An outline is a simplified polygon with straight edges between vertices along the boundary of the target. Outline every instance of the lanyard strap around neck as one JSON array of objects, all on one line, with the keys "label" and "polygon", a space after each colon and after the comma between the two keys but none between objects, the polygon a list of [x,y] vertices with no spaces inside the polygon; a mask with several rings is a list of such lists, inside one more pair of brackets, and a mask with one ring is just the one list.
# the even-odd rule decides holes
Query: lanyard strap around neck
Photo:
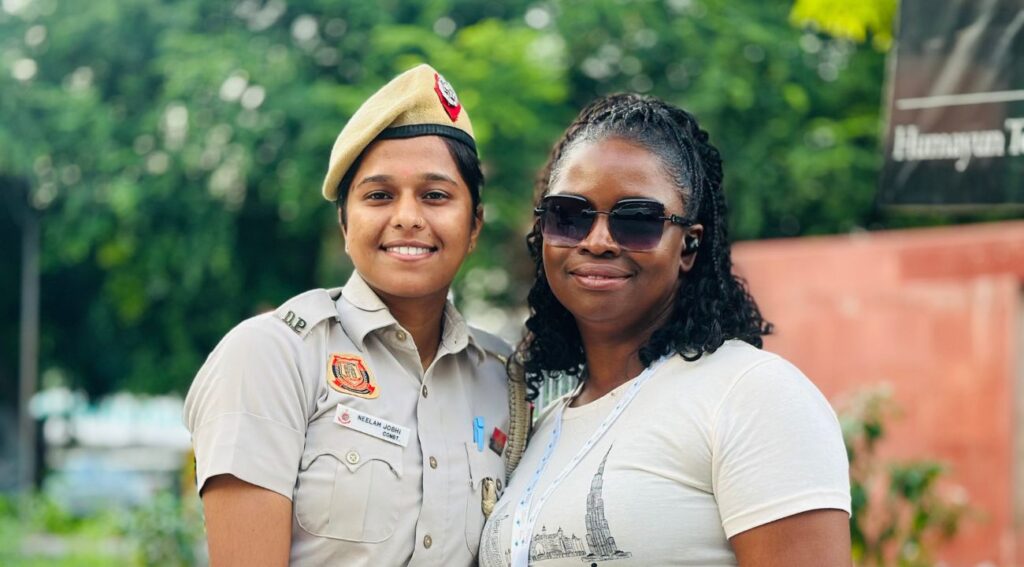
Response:
[{"label": "lanyard strap around neck", "polygon": [[534,491],[558,443],[561,433],[564,411],[574,396],[567,398],[558,410],[554,427],[543,454],[524,492],[517,503],[513,518],[511,550],[511,567],[528,567],[531,541],[533,529],[543,507],[549,497],[568,476],[603,436],[637,395],[641,387],[651,378],[658,367],[669,357],[665,356],[650,365],[635,379],[615,406],[534,504],[533,499]]}]

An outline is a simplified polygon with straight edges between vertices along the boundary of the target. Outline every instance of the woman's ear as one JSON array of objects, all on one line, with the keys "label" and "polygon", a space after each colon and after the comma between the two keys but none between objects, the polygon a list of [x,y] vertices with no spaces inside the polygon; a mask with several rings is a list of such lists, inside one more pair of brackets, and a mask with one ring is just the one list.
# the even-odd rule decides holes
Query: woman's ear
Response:
[{"label": "woman's ear", "polygon": [[484,210],[482,205],[478,205],[475,211],[472,223],[469,246],[469,250],[471,251],[475,249],[484,221]]},{"label": "woman's ear", "polygon": [[703,226],[699,224],[695,224],[688,228],[684,238],[684,246],[680,258],[680,274],[684,274],[690,271],[695,263],[703,235]]},{"label": "woman's ear", "polygon": [[343,238],[344,246],[344,250],[347,254],[349,251],[347,236],[347,229],[345,215],[343,207],[337,207],[338,222],[341,232]]}]

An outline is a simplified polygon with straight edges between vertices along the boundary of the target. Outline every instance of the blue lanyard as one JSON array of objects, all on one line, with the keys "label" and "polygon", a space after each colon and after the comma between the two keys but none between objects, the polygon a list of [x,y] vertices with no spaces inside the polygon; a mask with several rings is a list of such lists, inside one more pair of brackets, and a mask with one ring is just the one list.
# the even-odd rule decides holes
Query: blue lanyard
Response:
[{"label": "blue lanyard", "polygon": [[566,466],[552,482],[534,504],[533,499],[535,489],[558,443],[561,433],[564,411],[574,396],[567,398],[558,410],[553,431],[542,456],[532,477],[516,507],[513,519],[511,550],[511,567],[528,567],[530,543],[534,526],[546,501],[557,488],[561,484],[614,423],[636,396],[641,388],[653,375],[657,369],[670,356],[664,356],[652,364],[635,379],[620,400]]}]

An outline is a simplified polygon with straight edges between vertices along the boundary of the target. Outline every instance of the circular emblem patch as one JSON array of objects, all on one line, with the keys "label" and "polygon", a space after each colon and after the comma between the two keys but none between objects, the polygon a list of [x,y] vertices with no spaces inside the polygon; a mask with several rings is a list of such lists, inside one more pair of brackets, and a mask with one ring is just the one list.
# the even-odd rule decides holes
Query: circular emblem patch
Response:
[{"label": "circular emblem patch", "polygon": [[459,106],[459,102],[457,94],[451,84],[439,74],[437,77],[437,81],[440,93],[449,106]]},{"label": "circular emblem patch", "polygon": [[362,358],[356,355],[342,354],[332,354],[329,361],[328,383],[334,390],[353,396],[369,399],[378,398],[379,390]]}]

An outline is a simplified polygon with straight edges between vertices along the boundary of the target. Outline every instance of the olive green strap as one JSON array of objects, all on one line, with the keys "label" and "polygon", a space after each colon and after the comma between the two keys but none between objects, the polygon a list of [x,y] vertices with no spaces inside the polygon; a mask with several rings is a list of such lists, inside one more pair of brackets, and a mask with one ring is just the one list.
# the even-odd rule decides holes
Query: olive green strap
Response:
[{"label": "olive green strap", "polygon": [[526,446],[532,424],[532,418],[529,403],[526,398],[527,390],[524,368],[518,356],[513,355],[512,359],[507,366],[509,375],[508,387],[510,423],[505,451],[506,479],[506,484],[519,463]]}]

